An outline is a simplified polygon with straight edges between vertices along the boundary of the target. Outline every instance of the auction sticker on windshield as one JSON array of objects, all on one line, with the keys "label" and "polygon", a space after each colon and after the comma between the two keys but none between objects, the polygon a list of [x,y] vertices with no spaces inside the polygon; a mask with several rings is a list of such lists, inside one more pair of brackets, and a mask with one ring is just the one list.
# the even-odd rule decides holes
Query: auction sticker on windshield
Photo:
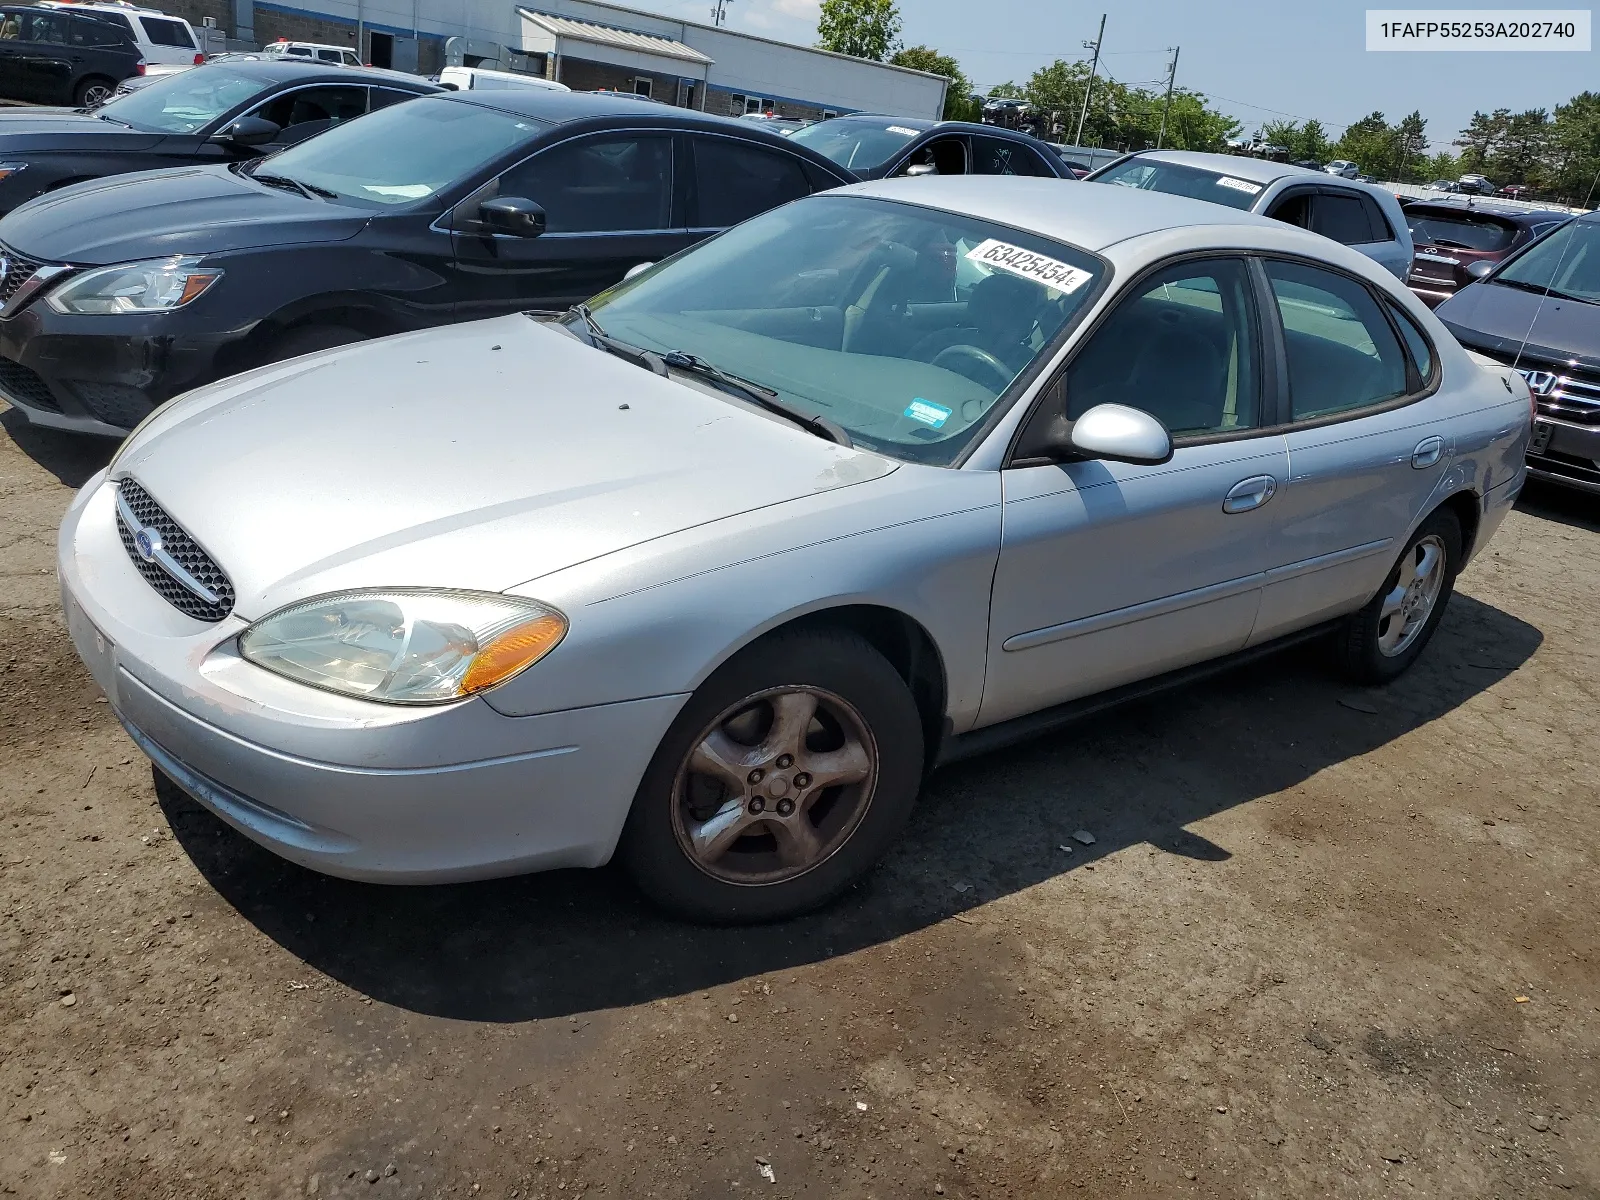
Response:
[{"label": "auction sticker on windshield", "polygon": [[891,125],[887,127],[887,132],[913,137],[917,135],[917,130],[901,126]]},{"label": "auction sticker on windshield", "polygon": [[996,239],[987,239],[965,254],[968,260],[1030,280],[1064,293],[1074,292],[1092,277],[1091,273],[1075,266]]},{"label": "auction sticker on windshield", "polygon": [[941,428],[949,418],[953,410],[918,397],[904,411],[903,416],[930,426],[936,429]]},{"label": "auction sticker on windshield", "polygon": [[1235,190],[1251,195],[1258,194],[1262,189],[1262,185],[1257,184],[1224,175],[1217,180],[1217,185]]}]

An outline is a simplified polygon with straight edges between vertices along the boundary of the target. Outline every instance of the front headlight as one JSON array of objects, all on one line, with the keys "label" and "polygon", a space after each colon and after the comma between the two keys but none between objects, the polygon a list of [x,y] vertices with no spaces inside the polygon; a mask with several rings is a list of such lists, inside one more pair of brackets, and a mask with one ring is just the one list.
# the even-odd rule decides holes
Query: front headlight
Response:
[{"label": "front headlight", "polygon": [[289,606],[251,625],[238,639],[242,655],[259,666],[311,686],[374,701],[399,704],[433,704],[449,702],[498,685],[545,656],[561,641],[567,629],[567,619],[554,609],[531,600],[491,593],[397,588],[332,594]]},{"label": "front headlight", "polygon": [[59,313],[97,315],[167,311],[188,304],[209,289],[224,274],[220,268],[198,268],[199,258],[192,256],[175,256],[167,258],[101,268],[75,276],[46,296],[47,303]]},{"label": "front headlight", "polygon": [[27,168],[27,162],[8,161],[0,163],[0,182],[4,181]]}]

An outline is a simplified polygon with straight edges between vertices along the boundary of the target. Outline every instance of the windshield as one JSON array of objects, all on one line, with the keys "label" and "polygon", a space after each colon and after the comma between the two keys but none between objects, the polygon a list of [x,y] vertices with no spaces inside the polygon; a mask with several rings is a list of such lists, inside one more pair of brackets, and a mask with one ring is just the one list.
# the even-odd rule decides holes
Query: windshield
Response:
[{"label": "windshield", "polygon": [[543,121],[439,97],[423,97],[334,127],[316,137],[263,160],[261,172],[283,176],[358,203],[380,207],[409,205],[428,198],[548,127]]},{"label": "windshield", "polygon": [[997,401],[1086,301],[1103,266],[1085,251],[972,217],[862,197],[816,196],[768,212],[595,298],[591,309],[609,335],[659,353],[680,349],[773,390],[792,407],[833,420],[858,443],[902,459],[948,466],[976,435]]},{"label": "windshield", "polygon": [[1235,177],[1221,172],[1143,158],[1134,158],[1107,168],[1091,178],[1096,182],[1131,187],[1209,201],[1248,211],[1264,189],[1263,184]]},{"label": "windshield", "polygon": [[891,120],[866,120],[837,117],[797,130],[789,136],[794,142],[805,145],[839,165],[855,171],[865,171],[877,168],[922,131],[909,126],[898,124]]},{"label": "windshield", "polygon": [[1572,221],[1533,244],[1492,277],[1492,282],[1510,284],[1529,289],[1550,289],[1552,293],[1591,303],[1600,303],[1600,223],[1592,221]]},{"label": "windshield", "polygon": [[1516,236],[1516,226],[1486,218],[1471,218],[1457,215],[1441,216],[1416,214],[1409,217],[1409,227],[1415,242],[1420,245],[1429,244],[1480,251],[1500,251],[1509,248]]},{"label": "windshield", "polygon": [[117,97],[97,109],[95,115],[123,123],[141,131],[180,134],[196,132],[225,113],[268,89],[270,83],[220,65],[204,65],[179,72]]}]

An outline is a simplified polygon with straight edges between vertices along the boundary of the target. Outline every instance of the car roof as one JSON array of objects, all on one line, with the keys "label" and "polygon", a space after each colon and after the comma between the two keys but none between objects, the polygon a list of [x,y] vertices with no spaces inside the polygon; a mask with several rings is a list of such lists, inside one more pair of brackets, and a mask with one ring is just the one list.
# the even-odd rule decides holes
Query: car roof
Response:
[{"label": "car roof", "polygon": [[1545,222],[1553,218],[1566,219],[1570,214],[1557,210],[1529,209],[1516,206],[1496,204],[1492,201],[1466,197],[1442,197],[1438,199],[1419,199],[1404,205],[1407,213],[1422,210],[1444,213],[1474,212],[1531,224]]},{"label": "car roof", "polygon": [[223,62],[201,64],[191,69],[202,70],[212,64],[270,83],[285,83],[303,81],[333,81],[349,83],[358,80],[371,82],[402,83],[422,94],[446,91],[414,74],[378,68],[348,66],[253,52],[229,57]]},{"label": "car roof", "polygon": [[[1096,252],[1122,241],[1159,230],[1178,227],[1227,226],[1293,230],[1281,222],[1211,202],[1115,185],[1094,185],[1054,179],[1005,176],[963,175],[889,179],[854,185],[832,194],[855,194],[923,205],[1017,227]],[[1327,239],[1306,234],[1319,244]]]},{"label": "car roof", "polygon": [[681,128],[702,128],[712,130],[738,130],[742,136],[756,136],[793,148],[787,139],[763,129],[762,123],[702,112],[665,103],[633,98],[623,93],[594,93],[529,87],[442,92],[447,99],[462,103],[468,103],[554,124],[619,116],[664,119]]},{"label": "car roof", "polygon": [[1198,169],[1215,171],[1248,181],[1266,184],[1287,176],[1307,176],[1332,180],[1338,177],[1285,163],[1232,155],[1199,152],[1159,150],[1138,152],[1137,158],[1169,162]]}]

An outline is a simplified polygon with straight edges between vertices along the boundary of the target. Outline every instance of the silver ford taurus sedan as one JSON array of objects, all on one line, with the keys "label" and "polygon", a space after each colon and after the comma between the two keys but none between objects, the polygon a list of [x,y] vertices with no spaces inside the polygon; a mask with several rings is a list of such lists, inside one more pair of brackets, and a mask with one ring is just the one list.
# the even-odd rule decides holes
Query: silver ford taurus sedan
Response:
[{"label": "silver ford taurus sedan", "polygon": [[821,904],[863,876],[903,825],[928,768],[1106,701],[1299,636],[1326,635],[1355,679],[1381,684],[1413,664],[1440,620],[1459,569],[1490,538],[1521,488],[1532,398],[1519,375],[1469,356],[1397,279],[1356,252],[1282,223],[1181,197],[1029,179],[957,177],[871,183],[794,202],[649,269],[558,319],[533,313],[391,338],[283,362],[191,393],[160,408],[76,498],[60,532],[59,566],[71,636],[129,732],[162,774],[249,837],[304,866],[356,879],[420,883],[607,862],[616,853],[646,893],[680,913],[716,921],[774,918]]}]

